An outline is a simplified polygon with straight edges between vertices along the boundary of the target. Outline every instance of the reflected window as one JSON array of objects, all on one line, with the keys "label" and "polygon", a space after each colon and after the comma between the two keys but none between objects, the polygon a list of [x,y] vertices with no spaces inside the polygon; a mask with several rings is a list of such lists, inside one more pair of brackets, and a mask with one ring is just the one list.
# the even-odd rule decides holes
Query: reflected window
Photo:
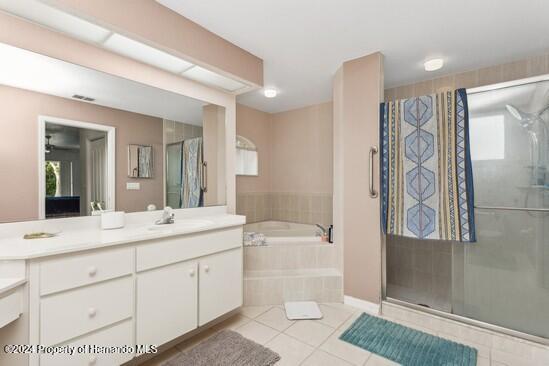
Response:
[{"label": "reflected window", "polygon": [[483,160],[500,160],[505,158],[505,134],[504,115],[493,115],[491,116],[487,116],[471,118],[470,123],[470,134],[471,156],[472,160],[476,161]]},{"label": "reflected window", "polygon": [[239,175],[258,176],[258,154],[257,149],[254,143],[250,140],[244,137],[237,135],[236,142],[236,174]]}]

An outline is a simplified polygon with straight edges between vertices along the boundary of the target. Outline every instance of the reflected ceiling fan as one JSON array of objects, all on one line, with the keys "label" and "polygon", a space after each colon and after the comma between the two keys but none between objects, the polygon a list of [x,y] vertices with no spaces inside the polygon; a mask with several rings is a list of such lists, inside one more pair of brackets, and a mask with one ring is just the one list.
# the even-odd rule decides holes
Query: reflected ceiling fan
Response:
[{"label": "reflected ceiling fan", "polygon": [[47,141],[45,145],[45,153],[47,154],[51,153],[54,149],[59,150],[70,150],[70,148],[68,148],[51,144],[49,140],[53,137],[50,135],[46,135],[45,137]]}]

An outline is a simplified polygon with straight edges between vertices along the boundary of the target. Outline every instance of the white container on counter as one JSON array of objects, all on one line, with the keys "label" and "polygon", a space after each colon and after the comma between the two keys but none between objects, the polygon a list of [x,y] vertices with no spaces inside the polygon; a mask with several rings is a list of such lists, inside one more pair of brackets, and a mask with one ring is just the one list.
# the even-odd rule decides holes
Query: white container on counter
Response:
[{"label": "white container on counter", "polygon": [[111,211],[109,212],[101,212],[101,228],[104,230],[109,230],[114,229],[123,228],[125,224],[125,211]]}]

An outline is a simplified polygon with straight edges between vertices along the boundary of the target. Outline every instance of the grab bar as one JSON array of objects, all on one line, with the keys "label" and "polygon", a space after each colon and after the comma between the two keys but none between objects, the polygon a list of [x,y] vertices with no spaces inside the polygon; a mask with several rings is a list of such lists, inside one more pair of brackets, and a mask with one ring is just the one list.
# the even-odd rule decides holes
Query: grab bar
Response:
[{"label": "grab bar", "polygon": [[201,190],[206,193],[208,191],[207,172],[207,163],[205,160],[202,164],[201,175]]},{"label": "grab bar", "polygon": [[378,154],[378,150],[377,146],[371,146],[369,152],[369,194],[371,198],[375,198],[378,196],[378,192],[374,189],[374,154]]}]

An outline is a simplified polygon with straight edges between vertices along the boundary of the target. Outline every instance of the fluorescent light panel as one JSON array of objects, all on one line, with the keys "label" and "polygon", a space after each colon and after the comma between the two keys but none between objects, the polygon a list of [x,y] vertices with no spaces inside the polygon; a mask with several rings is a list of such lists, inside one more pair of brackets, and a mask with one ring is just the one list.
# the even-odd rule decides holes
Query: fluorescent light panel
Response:
[{"label": "fluorescent light panel", "polygon": [[223,76],[206,69],[199,66],[196,66],[182,73],[182,75],[190,79],[210,85],[218,87],[232,92],[240,89],[246,86],[245,84]]},{"label": "fluorescent light panel", "polygon": [[103,46],[112,51],[134,59],[174,73],[180,73],[193,65],[193,64],[171,55],[167,53],[145,44],[115,33],[104,42]]},{"label": "fluorescent light panel", "polygon": [[67,13],[46,5],[36,0],[0,0],[0,9],[61,32],[69,34],[79,39],[90,42],[98,43],[104,40],[112,31],[104,28]]},{"label": "fluorescent light panel", "polygon": [[107,29],[42,3],[36,0],[0,0],[0,9],[82,40],[102,46],[111,51],[170,72],[178,74],[193,80],[232,92],[245,88],[248,85],[198,66],[168,53],[140,42],[113,32]]}]

